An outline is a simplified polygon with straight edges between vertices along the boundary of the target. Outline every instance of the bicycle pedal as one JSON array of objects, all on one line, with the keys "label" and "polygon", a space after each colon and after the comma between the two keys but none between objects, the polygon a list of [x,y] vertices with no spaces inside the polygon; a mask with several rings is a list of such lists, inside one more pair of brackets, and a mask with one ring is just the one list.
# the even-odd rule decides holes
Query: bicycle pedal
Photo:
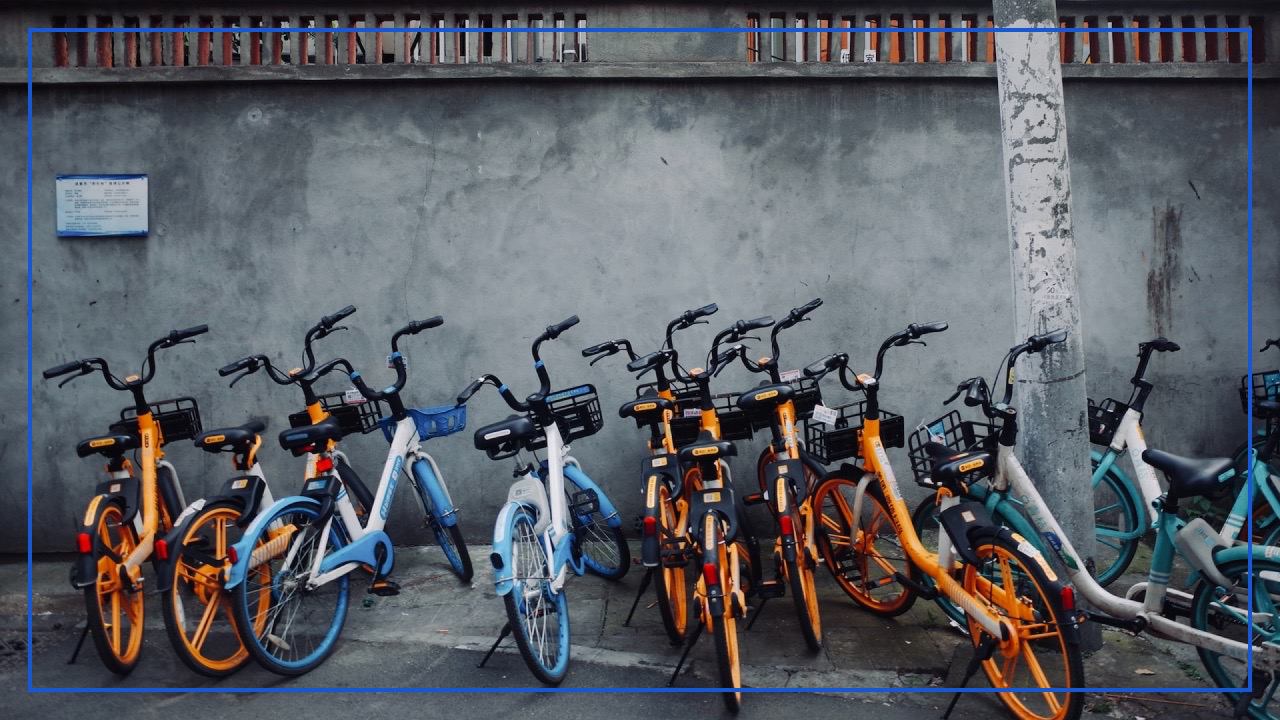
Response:
[{"label": "bicycle pedal", "polygon": [[761,598],[771,598],[784,597],[786,593],[786,587],[784,582],[779,579],[761,581],[756,590],[756,595]]},{"label": "bicycle pedal", "polygon": [[383,597],[397,596],[400,592],[400,587],[398,583],[388,579],[383,579],[372,582],[368,588],[367,593]]}]

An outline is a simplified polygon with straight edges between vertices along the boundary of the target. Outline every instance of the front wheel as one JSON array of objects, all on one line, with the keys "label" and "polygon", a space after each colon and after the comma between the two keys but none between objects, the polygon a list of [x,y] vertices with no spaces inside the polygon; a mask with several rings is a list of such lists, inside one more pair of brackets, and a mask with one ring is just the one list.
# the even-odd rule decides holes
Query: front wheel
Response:
[{"label": "front wheel", "polygon": [[[617,580],[626,575],[631,563],[629,546],[620,527],[612,527],[598,508],[589,513],[581,514],[572,512],[572,529],[587,570],[593,574],[608,580]],[[567,492],[574,488],[581,490],[566,476]],[[566,499],[572,511],[572,497]]]},{"label": "front wheel", "polygon": [[510,627],[526,665],[537,679],[548,685],[559,685],[566,675],[569,661],[569,621],[566,596],[563,589],[557,592],[552,590],[548,559],[542,540],[534,531],[536,520],[529,512],[522,508],[512,513],[506,531],[512,540],[508,567],[513,568],[512,587],[503,597]]},{"label": "front wheel", "polygon": [[790,519],[794,541],[794,551],[790,560],[783,556],[783,569],[788,580],[802,635],[809,650],[815,653],[820,651],[822,646],[822,628],[815,581],[815,565],[810,558],[804,518],[813,510],[801,514],[793,496],[788,504],[787,515]]},{"label": "front wheel", "polygon": [[[1217,569],[1233,584],[1231,588],[1222,588],[1202,577],[1194,594],[1190,621],[1194,628],[1233,640],[1252,644],[1256,660],[1264,645],[1274,645],[1280,638],[1280,562],[1255,556],[1253,560],[1252,599],[1248,593],[1248,567],[1245,560],[1225,564]],[[1275,697],[1280,686],[1280,673],[1259,668],[1254,669],[1251,678],[1246,661],[1215,653],[1205,648],[1199,648],[1198,653],[1209,675],[1218,687],[1235,690],[1248,687],[1252,679],[1253,693],[1225,692],[1227,702],[1239,710],[1242,698],[1249,697],[1242,716],[1261,720],[1274,720],[1280,716],[1280,708]],[[1253,622],[1249,623],[1248,611],[1251,598]]]},{"label": "front wheel", "polygon": [[[719,520],[712,515],[706,519],[704,531],[704,565],[714,565],[711,572],[704,572],[704,578],[699,580],[703,596],[703,609],[704,621],[709,627],[713,635],[721,688],[725,690],[722,694],[724,705],[731,713],[737,713],[741,706],[741,674],[737,625],[738,615],[735,609],[735,593],[737,589],[732,568],[731,555],[724,542]],[[720,593],[719,605],[723,608],[718,612],[712,607],[711,592]],[[706,587],[706,577],[716,577],[719,588]]]},{"label": "front wheel", "polygon": [[460,528],[457,524],[447,527],[437,524],[432,527],[437,542],[443,550],[453,572],[463,583],[469,583],[473,576],[473,569],[470,556]]},{"label": "front wheel", "polygon": [[120,675],[127,675],[135,668],[141,652],[144,626],[144,592],[127,587],[123,578],[128,577],[122,562],[137,548],[138,539],[133,527],[124,522],[122,506],[115,500],[103,504],[94,522],[92,534],[92,550],[96,574],[95,582],[84,589],[88,626],[100,657],[109,670]]},{"label": "front wheel", "polygon": [[[922,546],[931,553],[937,555],[940,529],[936,516],[937,501],[934,495],[924,497],[912,515],[912,523]],[[968,625],[964,610],[948,598],[945,594],[937,593],[934,602],[957,629],[966,634]],[[911,578],[924,587],[932,589],[934,585],[933,578],[913,567],[915,573]],[[958,582],[962,581],[962,571],[958,570],[952,576]]]},{"label": "front wheel", "polygon": [[858,605],[879,615],[890,617],[900,615],[910,609],[917,597],[910,589],[895,580],[895,573],[911,576],[911,565],[891,520],[890,511],[876,480],[872,480],[865,488],[858,518],[854,517],[858,482],[848,477],[832,475],[819,486],[814,495],[813,508],[819,513],[815,539],[826,565],[839,586]]},{"label": "front wheel", "polygon": [[[1127,480],[1112,466],[1093,490],[1093,499],[1095,511],[1095,568],[1094,577],[1099,584],[1105,587],[1120,577],[1133,561],[1144,532],[1145,514],[1140,513]],[[1092,459],[1092,466],[1095,471],[1101,459],[1095,455]]]},{"label": "front wheel", "polygon": [[1003,529],[998,535],[991,535],[974,543],[973,549],[979,560],[978,565],[965,565],[963,586],[966,592],[1012,628],[1014,637],[1002,643],[972,617],[968,618],[970,638],[975,647],[985,643],[994,643],[994,649],[982,667],[992,686],[998,689],[1023,688],[1054,688],[1055,692],[1000,692],[999,697],[1015,716],[1024,720],[1076,720],[1082,713],[1085,693],[1065,691],[1085,687],[1081,654],[1074,627],[1076,622],[1062,603],[1062,586],[1048,577],[1042,559],[1032,558],[1021,549],[1026,541],[1018,542]]},{"label": "front wheel", "polygon": [[[687,573],[692,563],[686,558],[679,563],[662,558],[660,546],[660,563],[654,574],[657,603],[664,627],[672,645],[682,645],[686,638],[688,623],[688,593],[689,581]],[[684,533],[684,529],[678,526],[679,521],[674,502],[665,483],[659,482],[657,504],[659,511],[657,533],[659,540],[671,542]]]},{"label": "front wheel", "polygon": [[349,584],[346,574],[316,587],[309,585],[323,555],[333,554],[344,545],[343,534],[320,515],[316,504],[285,504],[261,524],[250,546],[254,547],[247,576],[231,592],[240,638],[252,655],[267,669],[285,676],[297,676],[314,669],[331,654],[344,624],[348,606]]}]

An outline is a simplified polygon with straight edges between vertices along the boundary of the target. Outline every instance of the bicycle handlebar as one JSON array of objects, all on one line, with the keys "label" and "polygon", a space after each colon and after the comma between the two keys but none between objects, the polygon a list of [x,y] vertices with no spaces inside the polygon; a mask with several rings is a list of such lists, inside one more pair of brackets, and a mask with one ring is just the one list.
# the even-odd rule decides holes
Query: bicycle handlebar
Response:
[{"label": "bicycle handlebar", "polygon": [[1280,348],[1280,338],[1266,340],[1266,342],[1259,352],[1263,352],[1267,351],[1271,347],[1275,347]]},{"label": "bicycle handlebar", "polygon": [[356,312],[356,308],[352,305],[348,305],[335,313],[330,315],[324,316],[317,326],[327,330],[331,329],[338,322]]},{"label": "bicycle handlebar", "polygon": [[528,404],[519,402],[508,388],[497,376],[490,374],[485,374],[473,381],[456,397],[456,406],[464,405],[481,387],[487,384],[492,384],[510,408],[519,412],[529,412]]},{"label": "bicycle handlebar", "polygon": [[83,359],[62,364],[52,368],[44,370],[42,374],[45,379],[51,379],[71,372],[77,370],[82,370],[87,361]]},{"label": "bicycle handlebar", "polygon": [[625,350],[631,362],[638,358],[633,349],[629,340],[625,338],[619,338],[619,339],[608,341],[583,349],[582,352],[583,357],[590,357],[598,355],[589,365],[593,365],[608,357],[621,351]]},{"label": "bicycle handlebar", "polygon": [[208,332],[208,325],[202,324],[181,330],[174,330],[165,336],[154,341],[148,347],[147,355],[142,364],[139,375],[122,381],[110,372],[108,363],[103,358],[86,358],[60,365],[43,371],[43,378],[49,379],[74,372],[78,370],[77,374],[59,383],[59,388],[78,377],[90,374],[96,369],[101,371],[108,386],[120,391],[140,388],[153,379],[155,370],[155,351],[188,342],[195,342],[190,339]]}]

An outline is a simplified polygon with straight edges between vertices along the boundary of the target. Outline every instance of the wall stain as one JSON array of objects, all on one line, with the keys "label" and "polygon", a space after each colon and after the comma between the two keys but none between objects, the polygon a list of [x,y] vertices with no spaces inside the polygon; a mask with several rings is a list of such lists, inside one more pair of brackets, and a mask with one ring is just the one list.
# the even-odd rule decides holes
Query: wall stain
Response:
[{"label": "wall stain", "polygon": [[1164,335],[1172,330],[1173,295],[1174,285],[1181,271],[1179,257],[1182,246],[1181,227],[1182,207],[1166,204],[1165,208],[1153,207],[1153,250],[1147,280],[1147,310],[1150,324],[1157,335]]}]

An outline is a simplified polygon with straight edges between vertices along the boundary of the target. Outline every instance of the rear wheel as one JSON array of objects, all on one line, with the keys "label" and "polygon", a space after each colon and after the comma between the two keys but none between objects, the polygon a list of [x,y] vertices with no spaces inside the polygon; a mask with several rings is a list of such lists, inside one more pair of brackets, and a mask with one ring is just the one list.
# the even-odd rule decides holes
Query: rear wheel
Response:
[{"label": "rear wheel", "polygon": [[796,505],[794,498],[790,498],[787,512],[790,517],[795,546],[793,559],[783,559],[784,571],[788,580],[802,635],[806,644],[811,652],[820,652],[822,645],[822,629],[814,573],[815,565],[811,560],[807,546],[807,537],[804,531],[804,516]]},{"label": "rear wheel", "polygon": [[[1093,491],[1095,514],[1095,578],[1099,584],[1105,587],[1119,578],[1133,561],[1143,535],[1141,523],[1145,521],[1145,515],[1140,513],[1133,500],[1125,479],[1112,467],[1103,477]],[[1100,459],[1093,457],[1092,465],[1095,471]]]},{"label": "rear wheel", "polygon": [[[617,580],[625,576],[631,564],[629,547],[623,534],[621,527],[612,527],[598,508],[590,513],[581,515],[574,513],[572,520],[572,528],[586,567],[589,572],[608,580]],[[567,487],[577,488],[567,476]]]},{"label": "rear wheel", "polygon": [[[687,573],[691,564],[687,561],[670,567],[660,554],[660,564],[654,573],[657,603],[664,627],[672,644],[679,645],[685,641],[688,625],[688,591],[689,581]],[[675,506],[666,484],[659,481],[657,502],[659,511],[657,533],[660,541],[680,537],[684,530],[678,527],[678,519]]]},{"label": "rear wheel", "polygon": [[[1273,646],[1280,638],[1280,562],[1255,556],[1253,562],[1252,598],[1248,591],[1248,566],[1244,560],[1226,564],[1218,568],[1232,583],[1232,588],[1222,588],[1202,577],[1193,597],[1190,621],[1194,628],[1233,640],[1252,644],[1256,662],[1264,643]],[[1251,675],[1246,661],[1200,648],[1198,653],[1210,677],[1219,687],[1237,690],[1248,687],[1252,678],[1253,693],[1225,692],[1226,701],[1236,708],[1246,695],[1249,699],[1243,715],[1256,720],[1273,720],[1280,716],[1280,701],[1276,697],[1280,688],[1280,673],[1255,667]],[[1251,599],[1253,617],[1250,625],[1248,613]]]},{"label": "rear wheel", "polygon": [[[226,676],[243,667],[252,657],[239,638],[230,596],[223,588],[224,571],[229,563],[227,548],[239,540],[242,533],[236,523],[241,517],[241,509],[229,503],[206,506],[195,516],[175,547],[170,549],[171,576],[169,586],[163,589],[162,607],[167,635],[180,659],[195,672],[211,677]],[[269,565],[263,565],[253,571],[259,582],[268,582]],[[271,597],[264,595],[259,600],[269,604]]]},{"label": "rear wheel", "polygon": [[876,480],[872,479],[865,489],[858,518],[854,517],[857,482],[849,477],[832,475],[820,485],[814,495],[813,506],[818,514],[815,541],[829,570],[842,590],[859,605],[881,616],[896,616],[908,611],[915,601],[915,593],[895,580],[894,575],[900,571],[905,576],[911,576],[911,564],[894,529],[886,502]]},{"label": "rear wheel", "polygon": [[525,663],[537,679],[546,684],[557,685],[564,679],[569,664],[569,621],[565,591],[553,592],[548,574],[548,559],[541,539],[534,531],[536,521],[525,509],[512,512],[506,531],[512,539],[511,555],[507,560],[513,572],[512,588],[503,598],[510,626]]},{"label": "rear wheel", "polygon": [[990,657],[981,664],[993,688],[1055,688],[1053,692],[1000,692],[999,698],[1017,717],[1026,720],[1075,720],[1082,712],[1085,693],[1064,691],[1084,687],[1082,660],[1079,646],[1074,637],[1074,620],[1062,605],[1062,587],[1047,575],[1043,561],[1032,557],[1022,549],[1031,546],[1025,540],[1020,542],[1001,531],[1001,535],[985,537],[972,545],[980,563],[964,566],[964,590],[1012,627],[1015,637],[1003,644],[973,618],[968,619],[969,633],[975,647],[985,642],[996,644]]},{"label": "rear wheel", "polygon": [[138,539],[133,527],[124,523],[122,506],[117,501],[108,501],[98,513],[92,532],[94,542],[92,550],[97,574],[94,584],[84,589],[88,626],[98,653],[104,664],[114,673],[126,676],[135,667],[141,652],[144,627],[144,595],[141,589],[131,591],[121,577],[128,577],[122,562],[137,548]]},{"label": "rear wheel", "polygon": [[436,524],[433,529],[436,540],[442,549],[451,568],[463,583],[469,583],[473,576],[473,568],[470,556],[460,528],[457,524],[447,527]]},{"label": "rear wheel", "polygon": [[[727,690],[722,695],[724,705],[730,712],[737,713],[741,705],[741,675],[737,625],[738,617],[735,612],[730,554],[727,550],[723,538],[719,520],[715,518],[704,531],[704,540],[707,549],[704,553],[704,564],[714,564],[714,575],[718,580],[720,591],[723,595],[722,600],[723,612],[719,614],[712,612],[709,600],[705,600],[704,614],[713,636],[721,688]],[[705,579],[701,581],[706,591]]]}]

